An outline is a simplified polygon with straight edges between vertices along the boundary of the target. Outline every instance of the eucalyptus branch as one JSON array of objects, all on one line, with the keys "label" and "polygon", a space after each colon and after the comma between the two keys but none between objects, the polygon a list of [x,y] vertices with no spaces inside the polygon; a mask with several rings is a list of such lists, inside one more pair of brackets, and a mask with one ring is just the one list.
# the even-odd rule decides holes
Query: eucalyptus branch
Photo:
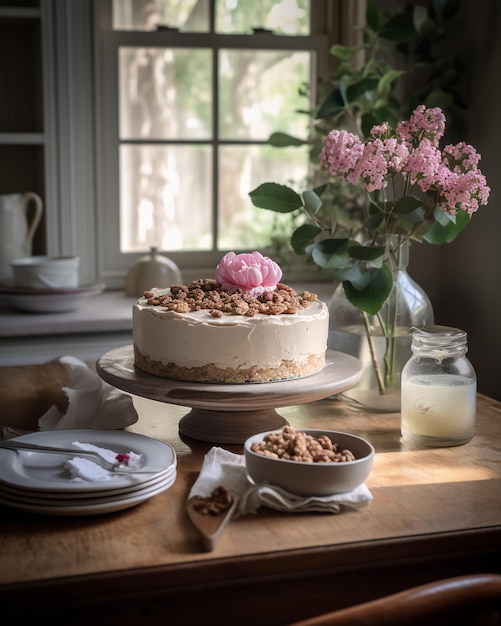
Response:
[{"label": "eucalyptus branch", "polygon": [[386,326],[386,324],[381,314],[381,310],[379,311],[378,311],[376,315],[380,325],[384,337],[388,337],[388,330]]},{"label": "eucalyptus branch", "polygon": [[330,231],[330,224],[322,220],[315,214],[305,206],[303,205],[304,210],[309,218],[313,224],[314,225],[319,227],[320,228],[325,231]]},{"label": "eucalyptus branch", "polygon": [[371,358],[375,375],[377,380],[379,392],[380,394],[384,394],[385,390],[385,386],[383,378],[379,364],[373,338],[370,327],[368,316],[366,312],[363,311],[361,312],[366,332],[366,336],[368,341]]},{"label": "eucalyptus branch", "polygon": [[404,184],[404,195],[409,195],[410,190],[411,186],[410,179],[410,174],[407,174],[404,178],[405,183]]}]

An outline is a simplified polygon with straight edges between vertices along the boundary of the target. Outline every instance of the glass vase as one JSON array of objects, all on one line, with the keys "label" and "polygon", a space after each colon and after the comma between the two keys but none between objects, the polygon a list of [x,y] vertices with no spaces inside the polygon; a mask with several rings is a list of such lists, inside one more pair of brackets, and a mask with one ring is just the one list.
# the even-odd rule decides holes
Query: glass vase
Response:
[{"label": "glass vase", "polygon": [[338,286],[329,303],[329,334],[328,345],[330,349],[353,355],[360,359],[363,369],[362,377],[359,383],[341,394],[342,399],[352,406],[376,412],[400,412],[400,386],[402,369],[411,356],[411,337],[409,333],[410,327],[434,324],[434,315],[431,303],[425,292],[409,275],[407,271],[410,245],[408,240],[403,240],[398,236],[387,236],[384,241],[387,251],[388,264],[393,274],[393,288],[382,308],[376,315],[364,314],[350,303],[346,296],[342,285]]}]

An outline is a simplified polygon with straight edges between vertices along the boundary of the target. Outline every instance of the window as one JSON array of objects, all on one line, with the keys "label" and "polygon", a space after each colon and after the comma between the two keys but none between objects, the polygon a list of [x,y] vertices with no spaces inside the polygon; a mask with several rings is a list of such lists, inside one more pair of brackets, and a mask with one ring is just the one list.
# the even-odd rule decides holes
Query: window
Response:
[{"label": "window", "polygon": [[298,113],[310,109],[318,75],[328,58],[325,20],[317,18],[326,8],[321,0],[99,0],[98,6],[99,41],[97,63],[99,74],[98,104],[99,154],[98,180],[99,192],[98,230],[101,264],[108,276],[119,273],[153,246],[172,257],[182,269],[184,279],[199,276],[200,268],[213,268],[224,251],[261,249],[269,245],[274,231],[290,229],[289,218],[252,207],[247,192],[265,180],[299,183],[307,174],[308,156],[306,148],[272,149],[267,142],[270,133],[279,130],[306,138],[311,117]]}]

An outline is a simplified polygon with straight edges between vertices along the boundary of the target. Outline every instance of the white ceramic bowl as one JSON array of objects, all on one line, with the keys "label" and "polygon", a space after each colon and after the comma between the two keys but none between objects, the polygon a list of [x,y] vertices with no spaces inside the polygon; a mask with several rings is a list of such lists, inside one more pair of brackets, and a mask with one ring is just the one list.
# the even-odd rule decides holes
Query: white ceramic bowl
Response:
[{"label": "white ceramic bowl", "polygon": [[338,450],[349,449],[355,456],[355,461],[320,463],[293,461],[268,457],[251,450],[252,443],[256,441],[262,441],[267,432],[254,435],[245,441],[244,450],[247,472],[251,479],[256,483],[267,483],[281,487],[293,494],[304,496],[327,496],[351,491],[363,483],[369,475],[372,467],[375,450],[371,444],[363,438],[350,434],[336,431],[313,429],[298,429],[298,432],[304,432],[317,438],[321,435],[327,435],[333,442],[338,444]]},{"label": "white ceramic bowl", "polygon": [[77,288],[79,284],[79,257],[60,257],[38,256],[32,256],[15,259],[11,261],[11,265],[14,278],[14,284],[18,287],[37,289],[69,289]]}]

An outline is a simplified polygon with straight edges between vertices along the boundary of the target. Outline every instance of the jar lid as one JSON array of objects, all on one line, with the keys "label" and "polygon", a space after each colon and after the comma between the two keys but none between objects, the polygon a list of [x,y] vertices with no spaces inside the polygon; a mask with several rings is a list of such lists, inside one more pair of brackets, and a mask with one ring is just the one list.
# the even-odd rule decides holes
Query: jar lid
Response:
[{"label": "jar lid", "polygon": [[426,325],[419,327],[412,327],[409,332],[412,336],[411,349],[415,352],[422,354],[426,354],[435,358],[442,358],[464,354],[467,350],[467,333],[459,328],[436,325]]}]

